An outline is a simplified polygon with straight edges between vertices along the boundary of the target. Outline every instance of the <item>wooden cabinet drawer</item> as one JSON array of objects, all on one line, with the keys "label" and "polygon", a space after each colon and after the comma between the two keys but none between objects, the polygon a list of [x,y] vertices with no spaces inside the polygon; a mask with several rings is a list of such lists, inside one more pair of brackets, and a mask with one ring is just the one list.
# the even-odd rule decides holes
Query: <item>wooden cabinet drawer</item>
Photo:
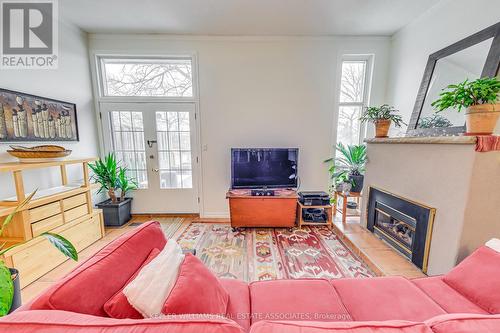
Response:
[{"label": "wooden cabinet drawer", "polygon": [[56,202],[55,202],[38,207],[29,210],[29,216],[30,220],[32,223],[55,215],[61,213],[61,209],[60,202],[58,201]]},{"label": "wooden cabinet drawer", "polygon": [[63,200],[63,210],[66,211],[68,210],[87,203],[87,201],[86,194],[81,194]]},{"label": "wooden cabinet drawer", "polygon": [[58,214],[56,215],[34,223],[32,223],[31,227],[32,229],[33,237],[35,237],[43,233],[51,230],[61,225],[63,225],[63,218],[62,214]]},{"label": "wooden cabinet drawer", "polygon": [[65,222],[67,223],[76,219],[87,214],[88,214],[88,208],[86,204],[85,205],[79,206],[75,208],[65,211],[64,214]]},{"label": "wooden cabinet drawer", "polygon": [[[16,251],[12,256],[12,263],[20,272],[21,289],[67,260],[67,258],[57,250],[44,238],[39,238],[31,241],[33,244],[28,243],[22,246],[25,248]],[[98,216],[94,215],[88,219],[69,228],[58,232],[58,230],[65,227],[56,228],[55,232],[68,239],[74,245],[78,252],[84,249],[102,237],[101,231],[100,220]]]}]

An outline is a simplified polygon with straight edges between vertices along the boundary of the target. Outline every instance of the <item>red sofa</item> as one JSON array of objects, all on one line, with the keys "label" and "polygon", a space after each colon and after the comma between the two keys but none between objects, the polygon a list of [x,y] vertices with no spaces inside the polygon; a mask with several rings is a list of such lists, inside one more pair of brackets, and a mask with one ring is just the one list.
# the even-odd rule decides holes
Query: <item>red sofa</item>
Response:
[{"label": "red sofa", "polygon": [[82,264],[67,276],[29,304],[25,305],[9,316],[0,319],[0,332],[65,332],[69,331],[96,332],[160,332],[193,333],[216,332],[229,333],[330,332],[371,333],[379,332],[420,333],[465,333],[500,332],[500,253],[486,247],[481,248],[446,275],[413,280],[397,277],[328,280],[324,279],[277,280],[246,283],[241,281],[222,279],[221,283],[230,296],[226,318],[214,317],[171,316],[167,318],[147,319],[117,319],[109,318],[103,308],[104,303],[123,287],[143,263],[153,248],[161,249],[167,243],[157,222],[148,222],[116,240]]}]

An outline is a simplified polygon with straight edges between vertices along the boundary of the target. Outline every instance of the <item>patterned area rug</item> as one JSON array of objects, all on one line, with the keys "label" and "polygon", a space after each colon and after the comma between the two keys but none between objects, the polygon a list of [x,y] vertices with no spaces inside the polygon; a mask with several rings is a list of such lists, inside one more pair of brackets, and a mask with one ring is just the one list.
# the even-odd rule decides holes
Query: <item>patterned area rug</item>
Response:
[{"label": "patterned area rug", "polygon": [[364,277],[376,276],[366,264],[351,252],[339,239],[333,232],[326,227],[303,227],[302,230],[295,228],[292,232],[287,229],[248,228],[243,231],[233,232],[229,224],[197,223],[191,223],[177,239],[183,249],[196,249],[198,256],[218,277],[233,278],[249,281],[277,279]]}]

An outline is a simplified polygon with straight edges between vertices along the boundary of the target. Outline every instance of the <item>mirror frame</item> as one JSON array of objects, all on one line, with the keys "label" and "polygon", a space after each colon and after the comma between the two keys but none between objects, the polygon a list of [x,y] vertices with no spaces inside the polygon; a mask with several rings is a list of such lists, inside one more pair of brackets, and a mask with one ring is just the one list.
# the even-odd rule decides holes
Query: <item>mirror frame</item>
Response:
[{"label": "mirror frame", "polygon": [[459,41],[430,55],[428,59],[413,111],[407,129],[406,136],[431,136],[454,135],[458,135],[465,132],[465,125],[439,128],[429,128],[423,129],[417,127],[424,103],[435,68],[438,60],[468,48],[491,38],[493,38],[493,40],[480,77],[491,77],[495,76],[499,73],[500,63],[500,22]]}]

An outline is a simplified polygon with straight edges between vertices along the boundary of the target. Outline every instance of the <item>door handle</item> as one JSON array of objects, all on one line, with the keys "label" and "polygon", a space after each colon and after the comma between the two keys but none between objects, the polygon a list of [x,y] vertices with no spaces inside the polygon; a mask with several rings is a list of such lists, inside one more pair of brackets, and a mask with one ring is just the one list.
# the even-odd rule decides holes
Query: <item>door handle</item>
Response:
[{"label": "door handle", "polygon": [[157,142],[157,140],[147,140],[147,145],[150,147],[148,148],[152,148],[154,143],[155,145]]}]

